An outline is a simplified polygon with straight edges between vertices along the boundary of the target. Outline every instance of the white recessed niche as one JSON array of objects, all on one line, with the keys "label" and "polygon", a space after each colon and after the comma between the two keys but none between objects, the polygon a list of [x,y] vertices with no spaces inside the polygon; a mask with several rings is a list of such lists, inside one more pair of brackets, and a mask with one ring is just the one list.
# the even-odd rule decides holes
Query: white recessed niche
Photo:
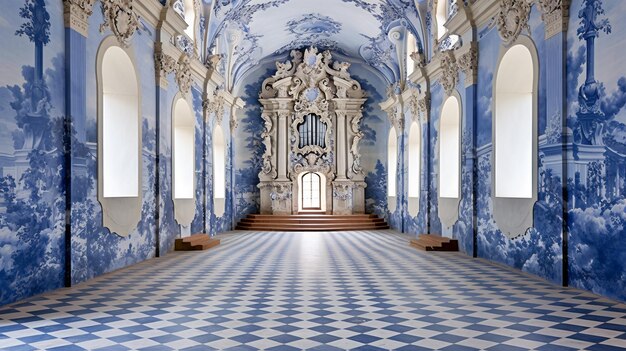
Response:
[{"label": "white recessed niche", "polygon": [[387,186],[388,204],[388,208],[390,212],[395,212],[397,205],[396,201],[397,191],[397,165],[398,157],[397,136],[396,132],[395,127],[392,126],[389,133],[388,138],[387,163],[388,172],[387,173]]},{"label": "white recessed niche", "polygon": [[461,176],[460,177],[461,163],[461,145],[462,107],[460,94],[455,90],[444,102],[441,111],[439,122],[438,154],[439,158],[438,163],[439,170],[438,179],[438,214],[444,228],[450,228],[458,219],[458,208],[460,200]]},{"label": "white recessed niche", "polygon": [[439,138],[440,145],[439,148],[439,173],[440,197],[445,198],[459,198],[460,178],[460,105],[457,97],[452,96],[445,100],[442,110],[440,123]]},{"label": "white recessed niche", "polygon": [[140,88],[134,62],[132,49],[119,47],[116,37],[110,36],[103,40],[98,50],[96,61],[97,106],[98,130],[98,200],[102,206],[103,226],[122,237],[128,235],[136,228],[141,216],[142,192],[141,182],[142,176],[141,103]]},{"label": "white recessed niche", "polygon": [[412,216],[416,216],[419,212],[419,200],[421,188],[421,162],[422,158],[421,153],[421,129],[420,124],[416,121],[412,121],[409,131],[408,150],[408,200],[409,214]]},{"label": "white recessed niche", "polygon": [[522,35],[511,46],[501,48],[493,87],[492,160],[492,183],[493,217],[500,231],[510,238],[522,235],[533,225],[533,214],[534,204],[537,200],[537,98],[539,71],[539,63],[536,49],[530,37]]},{"label": "white recessed niche", "polygon": [[185,227],[190,226],[195,216],[195,121],[194,114],[187,100],[179,93],[175,99],[173,104],[172,115],[172,152],[173,174],[172,178],[173,188],[173,194],[175,209],[175,218],[178,223]]},{"label": "white recessed niche", "polygon": [[221,126],[216,124],[214,128],[212,136],[213,156],[213,186],[214,208],[215,215],[219,217],[223,215],[225,211],[226,171],[226,144],[223,130]]}]

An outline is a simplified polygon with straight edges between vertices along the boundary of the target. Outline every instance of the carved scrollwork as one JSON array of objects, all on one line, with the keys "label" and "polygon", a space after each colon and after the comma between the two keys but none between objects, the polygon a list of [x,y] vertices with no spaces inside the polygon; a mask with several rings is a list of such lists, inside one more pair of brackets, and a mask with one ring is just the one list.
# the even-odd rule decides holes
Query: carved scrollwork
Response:
[{"label": "carved scrollwork", "polygon": [[429,118],[430,106],[430,96],[427,92],[424,97],[418,100],[418,114],[421,121],[427,122]]},{"label": "carved scrollwork", "polygon": [[220,64],[223,57],[221,54],[215,54],[207,57],[205,64],[205,67],[211,70],[217,70]]},{"label": "carved scrollwork", "polygon": [[271,161],[272,155],[272,136],[274,132],[274,125],[272,117],[268,113],[264,112],[261,116],[264,122],[264,130],[261,135],[263,144],[265,148],[264,152],[262,156],[262,163],[261,172],[264,174],[269,175],[273,178],[277,176],[275,169],[273,169]]},{"label": "carved scrollwork", "polygon": [[176,60],[172,57],[168,55],[161,52],[155,52],[154,56],[155,62],[155,67],[157,72],[161,72],[164,76],[169,74],[175,71],[177,66]]},{"label": "carved scrollwork", "polygon": [[458,63],[459,69],[464,73],[465,77],[465,86],[476,84],[477,80],[478,66],[478,49],[474,46],[472,46],[469,51],[460,56]]},{"label": "carved scrollwork", "polygon": [[139,17],[133,7],[134,0],[102,0],[101,5],[104,21],[100,27],[101,34],[107,27],[111,30],[118,40],[121,46],[128,47],[133,36],[139,29]]},{"label": "carved scrollwork", "polygon": [[551,37],[558,33],[565,31],[567,28],[570,0],[535,0],[542,14],[542,19],[545,24],[545,35],[546,39]]},{"label": "carved scrollwork", "polygon": [[401,107],[397,105],[394,105],[386,110],[387,114],[388,114],[388,118],[392,126],[394,126],[398,132],[402,131],[404,126],[404,116],[402,112]]},{"label": "carved scrollwork", "polygon": [[73,29],[85,36],[87,36],[88,28],[88,18],[93,14],[93,6],[96,0],[63,0],[64,6],[64,16],[65,26]]},{"label": "carved scrollwork", "polygon": [[224,106],[225,100],[224,102],[224,98],[221,93],[220,95],[219,91],[215,91],[212,98],[203,100],[203,107],[205,111],[205,115],[210,116],[208,115],[214,114],[216,119],[216,124],[221,125],[225,111]]},{"label": "carved scrollwork", "polygon": [[430,104],[430,95],[426,92],[422,97],[417,94],[412,94],[408,102],[411,113],[414,120],[417,121],[427,122]]},{"label": "carved scrollwork", "polygon": [[440,81],[447,95],[450,95],[455,88],[458,80],[458,73],[459,67],[457,63],[453,53],[450,51],[441,53],[441,69],[442,73]]},{"label": "carved scrollwork", "polygon": [[352,182],[348,182],[344,183],[344,182],[339,183],[335,182],[334,184],[333,182],[333,196],[334,198],[339,200],[348,201],[352,200],[352,192],[353,186]]},{"label": "carved scrollwork", "polygon": [[502,0],[500,4],[500,8],[494,19],[498,29],[501,38],[505,44],[509,44],[515,41],[524,30],[530,30],[529,27],[528,22],[531,9],[531,0]]},{"label": "carved scrollwork", "polygon": [[176,70],[176,75],[175,73],[177,83],[181,92],[186,94],[190,91],[192,83],[192,76],[190,62],[189,57],[184,54],[178,62]]}]

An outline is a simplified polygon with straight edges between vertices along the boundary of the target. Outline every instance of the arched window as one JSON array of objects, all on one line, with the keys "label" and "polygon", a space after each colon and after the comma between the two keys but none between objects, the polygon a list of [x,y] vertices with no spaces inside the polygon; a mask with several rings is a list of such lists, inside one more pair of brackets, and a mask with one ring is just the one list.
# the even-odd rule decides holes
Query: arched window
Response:
[{"label": "arched window", "polygon": [[440,39],[446,34],[447,30],[444,25],[446,23],[448,16],[448,0],[437,0],[436,11],[437,38]]},{"label": "arched window", "polygon": [[396,132],[394,127],[392,127],[389,133],[388,142],[388,164],[387,191],[389,197],[395,197],[397,194],[396,186],[397,170],[397,137]]},{"label": "arched window", "polygon": [[421,168],[421,132],[419,124],[417,122],[413,122],[410,127],[409,136],[408,163],[409,168],[408,171],[408,194],[409,198],[419,198],[420,192]]},{"label": "arched window", "polygon": [[185,32],[189,37],[193,41],[195,41],[195,30],[196,16],[194,4],[194,0],[184,0],[184,5],[185,9],[184,16],[185,21],[188,25]]},{"label": "arched window", "polygon": [[320,175],[312,172],[308,172],[303,175],[302,180],[302,209],[307,210],[321,210],[321,187],[322,187]]},{"label": "arched window", "polygon": [[174,107],[173,150],[174,186],[174,199],[194,199],[194,183],[195,165],[194,148],[195,125],[193,113],[185,99],[179,98],[176,102]]},{"label": "arched window", "polygon": [[118,198],[137,197],[139,193],[140,151],[140,137],[139,98],[138,85],[134,66],[130,58],[122,48],[115,46],[110,46],[104,53],[101,65],[102,134],[100,140],[102,151],[102,184],[103,198]]},{"label": "arched window", "polygon": [[493,144],[492,165],[492,187],[493,217],[500,231],[509,237],[513,237],[524,234],[533,224],[533,215],[534,205],[537,200],[537,95],[539,76],[539,68],[537,51],[531,39],[526,36],[521,36],[508,48],[502,47],[493,87],[493,107],[492,140]]},{"label": "arched window", "polygon": [[439,139],[439,189],[441,198],[458,198],[460,185],[460,131],[460,107],[459,100],[454,96],[449,96],[445,102],[442,109],[440,122]]},{"label": "arched window", "polygon": [[135,229],[141,217],[143,197],[141,182],[142,176],[141,101],[139,80],[132,57],[132,48],[121,48],[115,36],[109,36],[101,42],[96,58],[97,114],[98,138],[98,200],[102,207],[102,225],[120,236],[127,236]]},{"label": "arched window", "polygon": [[225,199],[225,175],[226,153],[226,145],[223,131],[220,125],[215,125],[213,133],[213,167],[214,181],[213,186],[214,194],[214,198],[219,199]]},{"label": "arched window", "polygon": [[407,77],[411,75],[413,73],[415,66],[414,62],[411,57],[411,54],[418,51],[416,38],[413,34],[407,31],[407,48],[406,52],[407,72]]},{"label": "arched window", "polygon": [[495,94],[494,148],[495,152],[495,196],[510,198],[531,198],[533,194],[533,125],[533,100],[535,96],[533,59],[529,50],[526,46],[519,44],[512,47],[504,54],[498,67]]}]

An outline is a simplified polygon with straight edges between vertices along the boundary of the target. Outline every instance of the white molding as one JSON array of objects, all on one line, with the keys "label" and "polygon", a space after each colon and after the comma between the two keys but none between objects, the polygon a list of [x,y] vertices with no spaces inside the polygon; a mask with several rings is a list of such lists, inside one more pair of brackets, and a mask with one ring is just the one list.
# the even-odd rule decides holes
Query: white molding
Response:
[{"label": "white molding", "polygon": [[125,51],[130,58],[134,66],[135,72],[137,74],[137,67],[133,47],[127,48],[119,45],[119,41],[115,36],[111,35],[102,40],[97,52],[96,61],[97,110],[98,140],[98,200],[102,207],[103,226],[109,228],[111,232],[121,236],[128,236],[137,226],[141,218],[141,212],[143,200],[143,163],[142,140],[142,121],[143,123],[141,89],[141,83],[138,76],[136,76],[138,91],[138,151],[139,155],[138,162],[138,197],[114,198],[105,198],[103,195],[103,146],[102,148],[103,136],[102,122],[103,114],[103,89],[102,64],[106,51],[112,47],[118,47]]},{"label": "white molding", "polygon": [[[506,46],[502,45],[500,49],[499,57],[495,68],[493,80],[492,115],[492,139],[490,160],[491,164],[491,197],[493,205],[493,218],[497,225],[504,235],[510,238],[514,238],[518,236],[524,235],[527,229],[533,227],[534,220],[533,215],[534,205],[538,198],[538,185],[537,181],[538,167],[538,107],[540,63],[537,49],[533,41],[530,37],[521,34],[515,41]],[[532,198],[503,198],[495,196],[496,182],[495,165],[496,143],[496,137],[495,130],[497,121],[496,114],[496,101],[497,95],[496,91],[498,71],[503,57],[510,48],[519,44],[524,45],[530,52],[533,62],[533,86],[534,94],[533,99],[532,134],[533,138],[532,143]]]}]

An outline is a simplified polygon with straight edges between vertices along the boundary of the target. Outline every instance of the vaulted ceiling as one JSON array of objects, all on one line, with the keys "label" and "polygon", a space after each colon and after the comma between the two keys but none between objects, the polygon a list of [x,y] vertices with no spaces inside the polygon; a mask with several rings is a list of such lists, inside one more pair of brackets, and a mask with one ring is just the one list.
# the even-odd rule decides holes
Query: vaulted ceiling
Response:
[{"label": "vaulted ceiling", "polygon": [[417,36],[418,43],[422,37],[422,24],[415,0],[203,0],[206,19],[207,41],[212,46],[218,43],[218,51],[224,55],[225,73],[231,77],[231,84],[244,77],[251,68],[264,61],[283,59],[290,50],[310,46],[316,46],[321,49],[330,49],[339,59],[362,63],[372,66],[390,82],[399,80],[401,68],[398,61],[397,51],[388,35],[391,28],[403,26]]}]

